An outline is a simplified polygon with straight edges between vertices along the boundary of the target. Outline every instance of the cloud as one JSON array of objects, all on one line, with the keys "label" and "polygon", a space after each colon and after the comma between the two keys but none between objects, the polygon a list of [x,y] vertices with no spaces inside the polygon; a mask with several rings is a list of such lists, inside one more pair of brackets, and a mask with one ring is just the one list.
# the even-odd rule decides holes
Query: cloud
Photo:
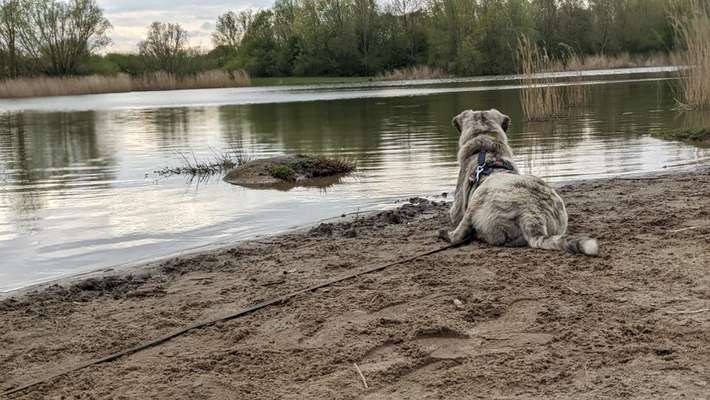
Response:
[{"label": "cloud", "polygon": [[113,24],[113,29],[110,33],[113,44],[106,50],[112,52],[136,52],[138,43],[145,37],[148,26],[154,21],[178,23],[189,32],[190,45],[205,48],[212,48],[211,35],[214,28],[214,24],[218,16],[229,10],[237,11],[250,8],[267,8],[273,6],[273,0],[239,0],[235,2],[226,2],[222,0],[203,0],[196,5],[193,1],[181,0],[161,0],[155,1],[121,0],[116,1],[98,0],[98,4],[104,11],[105,16]]}]

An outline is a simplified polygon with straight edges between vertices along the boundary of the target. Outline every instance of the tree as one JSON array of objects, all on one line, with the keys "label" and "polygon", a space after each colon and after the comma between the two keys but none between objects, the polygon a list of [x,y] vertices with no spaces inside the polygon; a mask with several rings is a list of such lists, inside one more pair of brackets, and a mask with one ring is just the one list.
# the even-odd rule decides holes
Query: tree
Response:
[{"label": "tree", "polygon": [[556,52],[555,56],[562,56],[569,51],[564,49],[565,45],[570,46],[576,53],[588,53],[592,51],[593,47],[593,18],[590,10],[585,5],[584,0],[563,0],[560,5],[558,13],[558,36],[560,41],[553,48]]},{"label": "tree", "polygon": [[19,58],[20,54],[18,34],[21,28],[21,6],[19,0],[9,0],[0,3],[0,54],[2,57],[0,60],[0,77],[7,76],[5,77],[14,78],[19,74]]},{"label": "tree", "polygon": [[82,61],[99,49],[104,47],[110,43],[107,33],[112,26],[94,0],[71,0],[67,2],[61,2],[57,0],[31,0],[22,3],[20,30],[18,32],[18,38],[24,52],[38,64],[40,71],[53,75],[78,74]]},{"label": "tree", "polygon": [[358,49],[362,71],[366,75],[370,74],[374,57],[373,50],[376,50],[377,44],[378,18],[378,10],[374,0],[353,0],[354,27],[357,39]]},{"label": "tree", "polygon": [[[422,56],[426,49],[425,24],[426,15],[423,9],[423,0],[393,0],[386,8],[388,13],[395,17],[395,26],[399,27],[398,31],[394,33],[389,40],[395,42],[402,42],[406,52],[407,64],[412,65],[423,63]],[[383,23],[383,29],[392,28],[391,24]],[[399,47],[396,44],[390,43],[395,48]]]},{"label": "tree", "polygon": [[265,76],[272,76],[279,75],[279,71],[276,62],[276,52],[277,46],[273,32],[272,25],[273,12],[269,10],[257,12],[254,16],[253,20],[243,38],[238,54],[237,61],[235,66],[246,69],[251,74]]},{"label": "tree", "polygon": [[219,16],[216,23],[216,29],[212,36],[213,43],[217,46],[226,47],[233,50],[237,50],[254,17],[252,10],[246,10],[239,13],[229,11]]},{"label": "tree", "polygon": [[292,74],[294,62],[300,51],[301,43],[296,33],[295,27],[297,20],[298,0],[276,0],[273,7],[273,12],[272,27],[277,48],[275,58],[278,68],[279,74],[286,75]]},{"label": "tree", "polygon": [[138,46],[140,55],[144,57],[152,70],[162,70],[167,72],[176,74],[182,71],[184,66],[182,64],[188,56],[189,51],[188,32],[182,28],[179,24],[157,22],[153,22],[149,27],[147,36],[145,40],[140,42]]}]

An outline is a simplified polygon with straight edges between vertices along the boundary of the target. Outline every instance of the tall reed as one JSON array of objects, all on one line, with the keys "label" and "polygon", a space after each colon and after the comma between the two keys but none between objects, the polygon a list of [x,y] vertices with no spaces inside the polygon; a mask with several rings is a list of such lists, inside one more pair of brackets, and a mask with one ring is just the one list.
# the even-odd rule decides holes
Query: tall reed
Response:
[{"label": "tall reed", "polygon": [[[567,106],[571,108],[585,106],[588,102],[590,93],[589,86],[583,84],[583,77],[579,71],[571,79],[572,84],[564,87],[564,96]],[[573,66],[578,64],[582,59],[571,46],[564,45],[565,47],[564,63],[567,70],[580,71],[582,69],[574,69]]]},{"label": "tall reed", "polygon": [[581,107],[587,104],[589,96],[589,88],[582,83],[582,74],[576,74],[566,82],[557,81],[550,73],[562,70],[569,70],[568,64],[574,64],[579,65],[581,59],[571,47],[567,47],[565,55],[558,59],[551,56],[544,47],[540,48],[536,43],[525,36],[521,36],[518,41],[518,45],[516,54],[523,87],[520,91],[520,99],[523,112],[528,120],[540,121],[558,117],[577,107]]},{"label": "tall reed", "polygon": [[518,41],[517,55],[523,87],[520,91],[520,99],[523,112],[528,120],[545,120],[560,115],[563,108],[563,88],[555,85],[551,77],[536,77],[535,74],[549,72],[549,68],[552,61],[545,48],[541,49],[536,43],[525,36],[521,36]]},{"label": "tall reed", "polygon": [[134,77],[124,74],[120,74],[113,76],[102,76],[98,75],[62,77],[43,77],[21,78],[9,80],[0,80],[0,98],[15,98],[110,93],[137,91],[189,89],[232,87],[246,86],[250,85],[250,78],[247,72],[241,70],[233,71],[212,70],[182,77],[161,71]]},{"label": "tall reed", "polygon": [[676,34],[684,49],[676,55],[678,63],[688,67],[679,72],[679,88],[677,101],[683,108],[692,109],[710,109],[710,7],[703,2],[696,0],[691,0],[689,8],[686,1],[684,7],[679,3],[670,11]]}]

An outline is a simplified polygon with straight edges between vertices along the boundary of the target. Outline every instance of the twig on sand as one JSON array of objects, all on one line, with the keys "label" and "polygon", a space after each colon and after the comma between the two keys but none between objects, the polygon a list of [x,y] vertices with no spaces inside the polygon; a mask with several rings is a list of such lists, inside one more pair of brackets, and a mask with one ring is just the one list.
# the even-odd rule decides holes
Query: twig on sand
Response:
[{"label": "twig on sand", "polygon": [[693,310],[673,311],[666,311],[666,314],[695,314],[707,312],[710,312],[710,308],[706,308],[704,309]]},{"label": "twig on sand", "polygon": [[279,280],[268,282],[261,284],[262,287],[273,286],[273,285],[277,285],[287,282],[283,279]]},{"label": "twig on sand", "polygon": [[692,226],[678,229],[667,231],[670,233],[676,233],[689,230],[692,230],[704,227],[708,225],[703,225],[699,226]]},{"label": "twig on sand", "polygon": [[656,180],[666,178],[666,176],[656,176],[654,177],[645,177],[625,178],[616,178],[617,180],[628,181],[639,181],[652,180]]},{"label": "twig on sand", "polygon": [[372,298],[368,305],[368,306],[372,306],[374,304],[375,300],[377,300],[380,296],[377,292]]},{"label": "twig on sand", "polygon": [[569,286],[566,286],[567,289],[571,292],[575,294],[579,294],[580,292],[577,290],[576,290]]},{"label": "twig on sand", "polygon": [[365,378],[361,371],[359,367],[356,363],[353,363],[353,364],[361,379],[365,389],[367,389],[369,388]]}]

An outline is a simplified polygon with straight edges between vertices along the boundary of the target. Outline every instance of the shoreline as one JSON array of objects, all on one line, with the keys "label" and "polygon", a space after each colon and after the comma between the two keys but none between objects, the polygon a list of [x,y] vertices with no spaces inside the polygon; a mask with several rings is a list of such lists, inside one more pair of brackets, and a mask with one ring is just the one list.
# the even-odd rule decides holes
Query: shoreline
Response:
[{"label": "shoreline", "polygon": [[[188,248],[169,254],[149,257],[83,272],[71,273],[53,278],[43,282],[32,283],[10,290],[0,291],[0,301],[12,297],[22,296],[30,292],[44,290],[51,286],[72,284],[82,280],[110,276],[119,276],[149,269],[158,263],[175,258],[195,256],[222,250],[231,246],[254,242],[283,235],[303,233],[323,223],[346,223],[354,218],[353,215],[366,217],[398,207],[397,204],[404,203],[408,199],[400,199],[391,204],[382,204],[383,208],[344,214],[322,219],[309,224],[294,226],[270,233],[256,236],[252,238],[234,241],[228,239]],[[578,184],[603,182],[612,179],[654,178],[660,176],[688,173],[696,170],[701,171],[710,168],[710,164],[706,163],[710,157],[667,166],[662,169],[652,171],[619,173],[615,175],[588,179],[560,181],[550,183],[556,190],[563,187],[573,187]],[[421,198],[436,201],[441,199],[441,195],[422,195]]]},{"label": "shoreline", "polygon": [[[60,397],[65,396],[181,398],[187,397],[294,398],[457,398],[473,392],[485,397],[620,397],[643,398],[701,396],[710,384],[704,367],[710,363],[710,313],[696,312],[709,306],[710,284],[706,269],[710,259],[710,168],[706,165],[689,170],[589,180],[554,185],[569,208],[571,233],[587,233],[601,240],[602,256],[591,258],[526,248],[496,248],[476,242],[309,293],[241,318],[192,332],[152,349],[57,379],[12,398]],[[52,284],[0,300],[0,314],[5,328],[0,335],[0,361],[7,369],[0,379],[0,389],[5,390],[77,363],[125,349],[179,328],[313,284],[441,246],[436,239],[437,228],[447,224],[448,203],[416,198],[398,208],[300,228],[290,232],[148,263],[135,270]],[[352,364],[357,364],[368,384],[366,390]]]}]

